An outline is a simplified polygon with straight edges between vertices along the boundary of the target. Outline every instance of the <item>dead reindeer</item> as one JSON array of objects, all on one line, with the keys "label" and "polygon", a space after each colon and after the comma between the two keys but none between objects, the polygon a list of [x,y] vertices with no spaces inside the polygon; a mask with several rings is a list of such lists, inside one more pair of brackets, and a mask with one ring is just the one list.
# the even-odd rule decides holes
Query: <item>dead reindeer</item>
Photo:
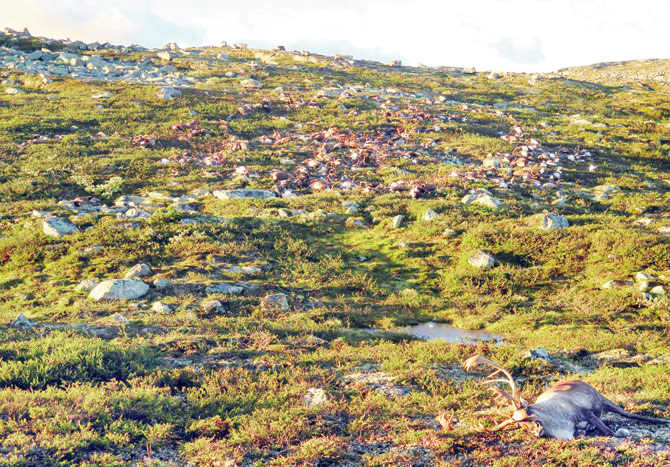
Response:
[{"label": "dead reindeer", "polygon": [[[481,356],[477,355],[467,359],[463,364],[464,368],[469,371],[481,365],[485,365],[496,368],[482,384],[507,383],[511,388],[512,395],[496,387],[489,387],[496,397],[509,401],[514,406],[514,412],[511,417],[488,431],[497,431],[508,425],[519,425],[539,437],[544,436],[566,440],[573,439],[576,430],[596,429],[606,436],[615,436],[614,432],[599,418],[602,412],[611,412],[629,418],[655,424],[665,424],[670,425],[670,421],[637,415],[626,411],[600,394],[596,389],[584,382],[576,380],[568,380],[559,382],[541,394],[533,404],[529,404],[520,397],[514,380],[506,369]],[[506,378],[492,378],[501,372]]]}]

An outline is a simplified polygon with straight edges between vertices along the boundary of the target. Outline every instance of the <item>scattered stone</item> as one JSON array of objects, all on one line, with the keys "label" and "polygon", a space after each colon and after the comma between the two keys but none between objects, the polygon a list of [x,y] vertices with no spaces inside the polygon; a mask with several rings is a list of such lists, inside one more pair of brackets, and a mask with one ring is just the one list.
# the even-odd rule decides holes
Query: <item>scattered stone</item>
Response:
[{"label": "scattered stone", "polygon": [[278,293],[267,296],[263,299],[263,303],[266,308],[274,309],[285,312],[289,311],[290,307],[286,295],[282,293]]},{"label": "scattered stone", "polygon": [[662,296],[666,294],[664,287],[659,285],[652,288],[649,292],[652,296],[653,297],[658,297]]},{"label": "scattered stone", "polygon": [[650,282],[645,280],[639,282],[639,289],[641,292],[645,292],[649,290],[650,286]]},{"label": "scattered stone", "polygon": [[554,230],[563,229],[569,227],[569,223],[567,219],[559,214],[553,213],[542,215],[542,218],[540,228],[547,230]]},{"label": "scattered stone", "polygon": [[489,194],[481,192],[470,194],[466,195],[460,202],[466,205],[474,203],[493,209],[499,209],[502,204],[501,201],[493,197]]},{"label": "scattered stone", "polygon": [[259,81],[252,79],[244,79],[240,81],[240,84],[245,88],[259,88],[261,87],[261,83]]},{"label": "scattered stone", "polygon": [[177,56],[176,55],[168,51],[157,52],[157,57],[162,60],[169,61],[170,61]]},{"label": "scattered stone", "polygon": [[201,305],[202,310],[207,313],[225,313],[225,309],[223,304],[218,300],[206,300]]},{"label": "scattered stone", "polygon": [[77,226],[59,217],[48,217],[43,220],[43,232],[47,235],[55,237],[60,238],[73,233],[78,230]]},{"label": "scattered stone", "polygon": [[635,277],[636,281],[640,282],[647,281],[651,281],[655,279],[656,278],[652,275],[642,272],[638,272]]},{"label": "scattered stone", "polygon": [[392,220],[391,224],[393,228],[399,228],[401,225],[403,220],[403,216],[401,215],[397,215],[392,218]]},{"label": "scattered stone", "polygon": [[145,263],[141,263],[134,266],[129,270],[126,273],[124,277],[127,278],[138,277],[142,277],[151,275],[151,268]]},{"label": "scattered stone", "polygon": [[5,89],[5,93],[9,95],[15,95],[23,93],[24,91],[18,88],[10,87],[9,87]]},{"label": "scattered stone", "polygon": [[545,360],[547,361],[551,360],[551,356],[549,352],[541,347],[536,349],[532,349],[528,351],[523,356],[532,360],[539,359]]},{"label": "scattered stone", "polygon": [[89,292],[93,290],[99,283],[100,282],[96,279],[92,278],[88,278],[81,281],[75,288],[76,291],[85,291]]},{"label": "scattered stone", "polygon": [[101,91],[92,94],[92,99],[98,100],[101,99],[105,99],[113,97],[112,93],[108,91]]},{"label": "scattered stone", "polygon": [[230,284],[221,282],[223,283],[218,283],[207,286],[205,290],[206,294],[224,294],[239,295],[243,293],[244,289],[243,287]]},{"label": "scattered stone", "polygon": [[105,300],[115,300],[136,299],[141,297],[149,291],[149,286],[140,280],[135,278],[128,279],[115,279],[103,281],[94,288],[90,293],[89,298],[96,301]]},{"label": "scattered stone", "polygon": [[480,250],[468,258],[468,263],[476,268],[485,270],[493,267],[496,263],[496,259],[490,253],[486,251]]},{"label": "scattered stone", "polygon": [[38,324],[29,319],[23,314],[19,314],[15,320],[10,324],[10,327],[23,330],[27,330],[32,328]]},{"label": "scattered stone", "polygon": [[424,221],[430,221],[438,218],[439,214],[435,211],[433,209],[429,209],[423,214],[422,219]]},{"label": "scattered stone", "polygon": [[171,307],[158,301],[157,301],[152,304],[151,310],[155,312],[167,314],[171,313],[173,311]]},{"label": "scattered stone", "polygon": [[115,313],[115,314],[111,316],[111,320],[114,322],[121,324],[127,324],[131,321],[124,315],[119,313]]},{"label": "scattered stone", "polygon": [[153,282],[154,287],[158,290],[163,290],[169,287],[173,284],[173,282],[169,280],[161,278],[156,278]]},{"label": "scattered stone", "polygon": [[309,388],[305,394],[302,399],[304,404],[311,407],[321,406],[327,402],[328,398],[324,390],[319,388]]},{"label": "scattered stone", "polygon": [[172,99],[177,96],[181,95],[181,91],[172,87],[165,87],[160,89],[156,95],[160,98],[163,99]]},{"label": "scattered stone", "polygon": [[241,199],[248,198],[263,199],[267,199],[276,197],[275,193],[271,191],[267,190],[257,189],[235,189],[231,190],[218,190],[213,192],[213,194],[216,198],[224,200],[229,199]]},{"label": "scattered stone", "polygon": [[455,229],[447,228],[443,230],[442,235],[446,237],[450,237],[455,235],[456,233]]},{"label": "scattered stone", "polygon": [[631,436],[631,431],[625,428],[618,428],[614,435],[617,438],[627,438]]},{"label": "scattered stone", "polygon": [[244,274],[253,275],[262,272],[262,268],[251,266],[232,266],[223,270],[224,272],[232,274]]}]

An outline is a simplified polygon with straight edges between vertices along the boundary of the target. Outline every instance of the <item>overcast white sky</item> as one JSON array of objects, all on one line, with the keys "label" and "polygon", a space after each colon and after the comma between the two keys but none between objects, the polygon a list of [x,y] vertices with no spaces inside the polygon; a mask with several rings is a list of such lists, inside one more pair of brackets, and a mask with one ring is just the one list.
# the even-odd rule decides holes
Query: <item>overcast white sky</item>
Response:
[{"label": "overcast white sky", "polygon": [[180,46],[217,45],[222,41],[248,43],[250,47],[270,48],[280,44],[292,49],[328,54],[352,54],[356,58],[388,61],[397,58],[410,65],[474,66],[480,70],[517,71],[551,71],[562,67],[607,61],[646,58],[670,58],[670,0],[297,0],[0,0],[0,25],[18,29],[28,27],[33,35],[125,44],[135,43],[155,48],[169,42],[177,42]]}]

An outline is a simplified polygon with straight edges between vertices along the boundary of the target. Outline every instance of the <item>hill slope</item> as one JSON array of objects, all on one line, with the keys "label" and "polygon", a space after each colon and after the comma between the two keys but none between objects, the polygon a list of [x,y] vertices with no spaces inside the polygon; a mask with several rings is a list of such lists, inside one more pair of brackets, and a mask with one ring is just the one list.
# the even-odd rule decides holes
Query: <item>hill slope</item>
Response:
[{"label": "hill slope", "polygon": [[[13,466],[142,464],[150,458],[159,465],[662,465],[670,456],[670,429],[609,418],[609,426],[630,430],[631,439],[593,437],[569,442],[532,438],[522,430],[481,435],[472,427],[501,421],[489,394],[461,370],[462,360],[478,352],[508,367],[531,401],[550,383],[575,374],[630,411],[670,418],[670,309],[666,292],[670,278],[670,98],[654,85],[630,88],[604,78],[603,69],[544,75],[467,73],[463,70],[402,67],[299,52],[254,50],[239,46],[162,50],[47,40],[10,32],[0,37],[0,345],[0,464]],[[501,335],[502,343],[422,341],[397,329],[430,321]],[[479,269],[470,261],[481,250],[493,255],[495,265]],[[455,415],[447,432],[435,418]]]}]

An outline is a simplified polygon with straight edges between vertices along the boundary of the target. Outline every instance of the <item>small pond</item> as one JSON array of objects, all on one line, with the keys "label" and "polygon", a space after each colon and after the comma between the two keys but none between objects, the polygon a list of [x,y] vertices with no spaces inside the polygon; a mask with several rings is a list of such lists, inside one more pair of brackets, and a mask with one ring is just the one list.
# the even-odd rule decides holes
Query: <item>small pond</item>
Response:
[{"label": "small pond", "polygon": [[407,334],[429,341],[436,340],[443,340],[447,342],[458,342],[470,344],[481,341],[493,341],[497,343],[502,342],[503,338],[499,335],[485,331],[479,330],[472,331],[459,329],[445,323],[439,323],[429,322],[397,329],[398,331]]}]

